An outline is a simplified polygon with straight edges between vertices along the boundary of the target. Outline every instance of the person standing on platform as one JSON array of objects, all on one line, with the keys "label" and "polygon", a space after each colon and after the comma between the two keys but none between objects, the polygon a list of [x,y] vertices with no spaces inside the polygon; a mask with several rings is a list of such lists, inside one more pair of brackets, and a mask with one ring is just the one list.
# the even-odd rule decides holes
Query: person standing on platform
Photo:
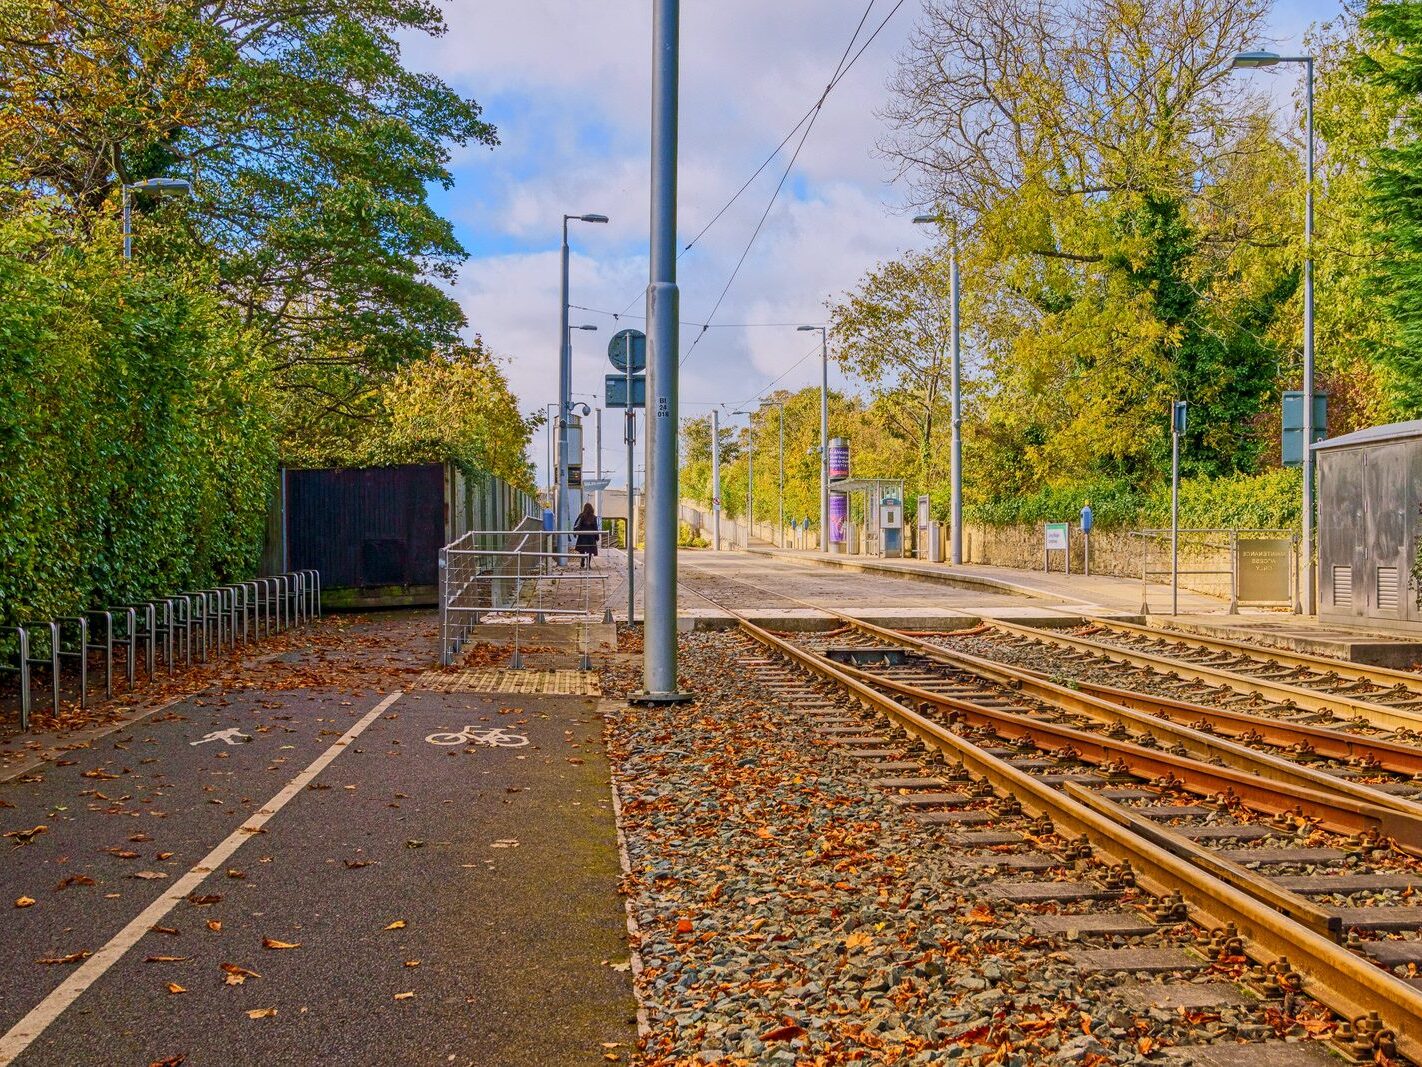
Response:
[{"label": "person standing on platform", "polygon": [[573,529],[578,532],[575,548],[581,557],[581,565],[585,570],[589,565],[592,557],[598,555],[599,523],[592,502],[587,502],[575,522]]}]

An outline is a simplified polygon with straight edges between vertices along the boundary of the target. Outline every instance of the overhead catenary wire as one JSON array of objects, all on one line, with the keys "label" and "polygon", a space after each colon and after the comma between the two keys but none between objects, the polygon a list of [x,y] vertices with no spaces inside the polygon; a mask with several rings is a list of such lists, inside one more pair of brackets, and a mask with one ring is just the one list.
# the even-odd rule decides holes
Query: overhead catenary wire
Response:
[{"label": "overhead catenary wire", "polygon": [[890,11],[849,60],[844,62],[856,42],[875,0],[871,0],[834,73],[814,107],[791,157],[711,311],[703,324],[702,331],[693,341],[680,361],[680,365],[684,365],[705,335],[736,279],[779,196],[829,95],[902,6],[905,0],[898,0]]}]

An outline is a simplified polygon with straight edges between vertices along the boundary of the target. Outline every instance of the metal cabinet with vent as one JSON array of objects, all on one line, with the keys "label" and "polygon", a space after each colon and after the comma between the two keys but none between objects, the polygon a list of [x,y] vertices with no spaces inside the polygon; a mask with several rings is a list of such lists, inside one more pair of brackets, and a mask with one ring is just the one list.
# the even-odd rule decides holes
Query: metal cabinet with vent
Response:
[{"label": "metal cabinet with vent", "polygon": [[1391,630],[1422,632],[1422,608],[1409,581],[1422,530],[1422,420],[1364,429],[1314,445],[1318,484],[1319,617],[1322,621]]}]

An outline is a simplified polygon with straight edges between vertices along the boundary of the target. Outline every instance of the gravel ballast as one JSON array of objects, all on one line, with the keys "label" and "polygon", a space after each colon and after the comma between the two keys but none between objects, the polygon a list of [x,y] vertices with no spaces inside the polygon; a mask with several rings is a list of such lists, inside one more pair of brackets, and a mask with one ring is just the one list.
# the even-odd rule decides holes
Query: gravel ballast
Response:
[{"label": "gravel ballast", "polygon": [[[651,1028],[642,1045],[646,1063],[836,1064],[841,1063],[1151,1063],[1169,1046],[1283,1037],[1297,1041],[1320,1032],[1222,983],[1239,970],[1237,962],[1164,977],[1082,971],[1072,950],[1117,947],[1127,942],[1097,939],[1083,944],[1034,932],[1033,918],[1092,907],[1058,902],[1014,904],[989,892],[997,876],[982,864],[1001,853],[1038,850],[1032,844],[977,851],[954,842],[952,827],[920,826],[872,782],[883,775],[841,752],[803,718],[798,703],[764,689],[746,660],[765,655],[734,634],[683,634],[680,669],[696,703],[666,707],[628,707],[608,719],[608,737],[630,867],[624,887],[640,936],[638,990]],[[1151,949],[1190,945],[1192,934],[1184,929],[1128,942]],[[638,684],[630,670],[612,675],[610,691],[627,692]],[[1084,878],[1060,869],[1034,878]],[[1187,986],[1199,996],[1157,996]]]}]

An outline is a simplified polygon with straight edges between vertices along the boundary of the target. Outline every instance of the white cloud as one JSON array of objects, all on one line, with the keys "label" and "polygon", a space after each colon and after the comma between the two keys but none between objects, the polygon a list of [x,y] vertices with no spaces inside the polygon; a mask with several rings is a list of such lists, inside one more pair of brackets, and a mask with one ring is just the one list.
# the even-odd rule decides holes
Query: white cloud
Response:
[{"label": "white cloud", "polygon": [[[450,31],[443,39],[405,41],[407,63],[435,72],[484,104],[502,139],[499,149],[457,152],[455,221],[474,254],[456,289],[472,325],[494,349],[511,356],[510,379],[526,410],[535,410],[557,395],[558,231],[563,212],[603,211],[611,226],[573,224],[572,303],[640,316],[648,225],[648,148],[651,5],[642,0],[527,0],[508,4],[455,0],[446,7]],[[829,99],[784,191],[715,319],[722,323],[824,321],[826,300],[839,295],[882,258],[926,240],[905,217],[887,165],[874,154],[885,84],[920,9],[907,2]],[[819,96],[864,11],[864,0],[720,0],[682,5],[679,211],[682,246],[703,226]],[[683,369],[683,415],[704,413],[707,404],[747,401],[814,347],[815,337],[786,328],[710,330]],[[788,148],[679,265],[684,321],[705,317],[716,300],[788,159]],[[574,333],[574,392],[601,392],[607,339],[617,326],[609,317],[574,311],[574,320],[596,323],[598,333]],[[1338,0],[1303,0],[1281,5],[1276,22],[1281,43],[1294,41],[1307,22],[1332,15]],[[780,383],[792,388],[819,382],[818,360],[810,356]],[[620,430],[608,429],[604,466],[621,475]],[[876,3],[865,27],[876,26],[892,4]],[[683,352],[700,331],[683,330]]]}]

